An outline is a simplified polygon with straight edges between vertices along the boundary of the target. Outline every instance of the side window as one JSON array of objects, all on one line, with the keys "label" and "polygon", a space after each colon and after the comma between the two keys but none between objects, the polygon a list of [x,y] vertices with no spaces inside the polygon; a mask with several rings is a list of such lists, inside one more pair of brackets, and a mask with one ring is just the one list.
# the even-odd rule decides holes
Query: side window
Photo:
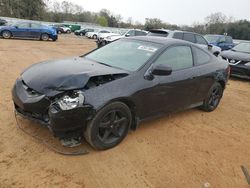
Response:
[{"label": "side window", "polygon": [[41,25],[39,24],[32,23],[31,26],[32,29],[37,29],[41,28]]},{"label": "side window", "polygon": [[179,32],[175,32],[177,33],[174,33],[173,38],[178,39],[184,40],[183,39],[183,33]]},{"label": "side window", "polygon": [[202,50],[196,47],[193,47],[194,56],[195,62],[194,60],[195,64],[196,65],[200,65],[205,64],[209,62],[211,58],[209,54],[208,54]]},{"label": "side window", "polygon": [[155,62],[155,64],[160,64],[165,65],[170,67],[174,70],[179,70],[189,68],[193,66],[193,58],[191,48],[188,46],[176,46],[172,47],[169,47]]},{"label": "side window", "polygon": [[208,45],[207,41],[201,36],[200,35],[196,35],[196,43],[206,45]]},{"label": "side window", "polygon": [[147,33],[142,31],[135,31],[135,35],[138,36],[143,36],[147,35]]},{"label": "side window", "polygon": [[233,43],[232,38],[228,36],[226,38],[226,43],[231,43],[229,44]]},{"label": "side window", "polygon": [[28,23],[21,23],[17,25],[19,29],[20,28],[30,28],[30,24]]},{"label": "side window", "polygon": [[134,30],[130,30],[127,34],[129,34],[129,36],[135,36],[135,31]]},{"label": "side window", "polygon": [[190,42],[195,43],[195,38],[194,34],[190,33],[184,33],[184,38],[183,39]]}]

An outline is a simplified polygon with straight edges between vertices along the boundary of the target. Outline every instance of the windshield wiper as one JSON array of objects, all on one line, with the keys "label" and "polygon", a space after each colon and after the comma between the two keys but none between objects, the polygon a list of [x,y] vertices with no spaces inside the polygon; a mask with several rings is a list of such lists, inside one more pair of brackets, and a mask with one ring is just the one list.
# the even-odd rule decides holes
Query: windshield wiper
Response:
[{"label": "windshield wiper", "polygon": [[96,61],[98,63],[109,67],[113,67],[111,65],[100,62]]}]

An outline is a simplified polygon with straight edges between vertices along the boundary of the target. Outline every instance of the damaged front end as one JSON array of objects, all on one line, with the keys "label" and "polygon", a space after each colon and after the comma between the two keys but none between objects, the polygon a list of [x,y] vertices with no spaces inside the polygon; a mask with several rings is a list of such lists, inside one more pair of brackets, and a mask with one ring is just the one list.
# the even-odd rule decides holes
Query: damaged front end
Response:
[{"label": "damaged front end", "polygon": [[95,111],[91,105],[84,104],[84,99],[83,94],[78,91],[73,91],[66,93],[68,94],[63,93],[58,96],[60,97],[48,97],[35,91],[27,86],[23,81],[19,79],[16,83],[12,91],[12,96],[16,112],[24,117],[35,121],[46,126],[53,132],[54,136],[61,138],[76,137],[80,137],[87,123],[92,117],[94,115]]},{"label": "damaged front end", "polygon": [[109,75],[95,76],[90,78],[87,82],[83,89],[78,89],[66,91],[56,91],[60,93],[55,96],[49,96],[40,93],[34,90],[27,85],[22,79],[18,79],[15,84],[12,91],[12,96],[16,112],[26,118],[30,119],[46,126],[53,132],[54,136],[61,139],[68,138],[77,138],[82,137],[83,132],[86,128],[87,124],[95,115],[96,111],[91,104],[87,104],[85,101],[84,91],[100,86],[104,84],[121,78],[127,75],[125,74],[118,74],[114,75]]},{"label": "damaged front end", "polygon": [[17,79],[12,91],[12,96],[16,112],[26,118],[34,120],[48,127],[56,137],[63,138],[82,137],[83,133],[88,123],[94,116],[97,111],[93,108],[94,104],[89,104],[86,100],[84,94],[87,90],[91,89],[124,77],[129,74],[125,71],[103,65],[81,58],[76,57],[57,61],[44,62],[36,64],[28,68],[22,73],[21,78]]}]

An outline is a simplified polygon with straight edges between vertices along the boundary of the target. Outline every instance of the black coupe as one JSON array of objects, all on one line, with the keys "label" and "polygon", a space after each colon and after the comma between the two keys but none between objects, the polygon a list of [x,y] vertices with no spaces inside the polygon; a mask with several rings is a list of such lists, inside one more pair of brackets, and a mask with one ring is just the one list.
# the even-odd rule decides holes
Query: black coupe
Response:
[{"label": "black coupe", "polygon": [[194,44],[180,40],[157,37],[131,37],[121,39],[80,57],[49,61],[36,64],[25,70],[17,80],[12,91],[13,99],[16,111],[23,116],[40,122],[47,125],[52,132],[59,138],[65,138],[84,137],[95,149],[109,149],[120,143],[131,129],[135,130],[140,122],[147,119],[176,111],[197,107],[209,112],[215,110],[221,100],[225,86],[228,80],[229,66],[227,62],[214,56],[207,51]]}]

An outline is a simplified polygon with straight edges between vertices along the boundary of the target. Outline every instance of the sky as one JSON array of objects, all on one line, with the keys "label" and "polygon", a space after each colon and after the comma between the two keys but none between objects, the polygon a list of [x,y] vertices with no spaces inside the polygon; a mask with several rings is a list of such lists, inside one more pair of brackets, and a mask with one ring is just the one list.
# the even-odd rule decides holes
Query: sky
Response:
[{"label": "sky", "polygon": [[[162,20],[167,23],[181,25],[191,25],[194,23],[200,22],[200,23],[204,22],[204,18],[212,13],[221,12],[227,16],[233,16],[236,20],[241,19],[246,19],[250,20],[250,0],[170,0],[125,0],[121,1],[117,0],[88,0],[90,1],[82,0],[66,0],[71,2],[82,6],[86,10],[97,12],[104,8],[110,10],[114,14],[120,14],[125,22],[129,17],[133,17],[133,21],[138,21],[144,23],[145,18],[158,18]],[[57,0],[62,2],[64,0]]]}]

